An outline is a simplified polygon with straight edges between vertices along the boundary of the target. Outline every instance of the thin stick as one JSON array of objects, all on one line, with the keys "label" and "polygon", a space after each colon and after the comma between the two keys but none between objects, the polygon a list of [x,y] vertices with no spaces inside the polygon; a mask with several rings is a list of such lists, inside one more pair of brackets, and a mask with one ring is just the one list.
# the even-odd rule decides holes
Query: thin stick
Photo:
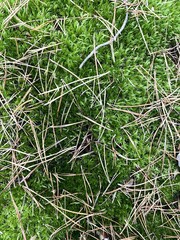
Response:
[{"label": "thin stick", "polygon": [[[92,51],[83,61],[80,65],[79,68],[81,69],[85,63],[86,63],[88,59],[92,57],[98,50],[99,49],[102,47],[109,45],[110,45],[115,41],[116,41],[119,35],[121,34],[125,27],[127,23],[128,19],[128,11],[126,11],[126,14],[124,21],[121,27],[118,31],[115,36],[108,41],[99,45],[95,47]],[[126,2],[127,4],[127,0],[123,0],[123,1],[126,5],[126,10],[128,9]]]}]

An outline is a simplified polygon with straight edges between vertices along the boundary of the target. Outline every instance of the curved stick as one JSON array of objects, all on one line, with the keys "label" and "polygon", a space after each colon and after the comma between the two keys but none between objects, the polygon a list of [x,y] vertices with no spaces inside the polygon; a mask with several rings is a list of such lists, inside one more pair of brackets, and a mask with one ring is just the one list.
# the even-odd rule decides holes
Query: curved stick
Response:
[{"label": "curved stick", "polygon": [[[118,36],[121,34],[125,27],[127,23],[128,19],[128,11],[126,11],[126,14],[124,21],[121,27],[118,31],[115,36],[108,41],[99,45],[95,47],[92,51],[83,61],[80,65],[79,68],[81,69],[88,59],[92,57],[98,50],[99,49],[102,47],[107,46],[105,45],[109,45],[113,42],[116,41]],[[127,10],[127,4],[126,6],[126,10]],[[126,4],[126,0],[124,1]]]}]

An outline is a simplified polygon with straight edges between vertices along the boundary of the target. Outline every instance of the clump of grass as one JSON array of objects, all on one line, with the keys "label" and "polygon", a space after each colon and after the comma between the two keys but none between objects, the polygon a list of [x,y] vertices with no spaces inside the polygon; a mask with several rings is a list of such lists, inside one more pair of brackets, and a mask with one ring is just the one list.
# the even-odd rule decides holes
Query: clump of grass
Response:
[{"label": "clump of grass", "polygon": [[[177,15],[176,2],[130,1],[102,1],[98,4],[94,1],[59,1],[55,3],[51,1],[6,1],[1,4],[1,38],[4,44],[0,44],[0,76],[1,80],[0,91],[0,180],[1,184],[0,203],[1,203],[0,232],[2,239],[93,239],[99,239],[103,236],[110,239],[167,239],[179,237],[179,171],[176,158],[179,142],[179,88],[178,84],[179,70],[179,40],[176,31],[177,22],[173,16]],[[80,70],[79,66],[91,50],[104,42],[110,43],[110,52],[108,45],[98,51],[93,51],[92,57]],[[116,37],[124,19],[129,14],[129,20],[121,35]],[[117,38],[116,44],[109,40],[113,36]]]}]

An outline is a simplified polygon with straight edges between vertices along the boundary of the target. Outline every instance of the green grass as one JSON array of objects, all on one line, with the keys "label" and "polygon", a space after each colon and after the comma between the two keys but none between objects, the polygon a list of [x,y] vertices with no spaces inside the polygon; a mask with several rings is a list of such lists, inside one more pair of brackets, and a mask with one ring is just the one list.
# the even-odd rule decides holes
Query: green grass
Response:
[{"label": "green grass", "polygon": [[[180,193],[179,172],[176,159],[179,143],[179,113],[180,109],[179,80],[179,16],[180,5],[178,1],[128,1],[129,20],[124,30],[112,47],[104,46],[79,69],[79,65],[96,46],[110,40],[111,32],[115,33],[120,28],[125,17],[126,8],[119,0],[115,5],[113,1],[38,1],[0,1],[1,40],[0,45],[0,181],[0,239],[88,239],[97,239],[96,234],[98,230],[106,231],[113,239],[179,239],[179,212],[178,197]],[[175,45],[174,55],[170,57],[171,49]]]}]

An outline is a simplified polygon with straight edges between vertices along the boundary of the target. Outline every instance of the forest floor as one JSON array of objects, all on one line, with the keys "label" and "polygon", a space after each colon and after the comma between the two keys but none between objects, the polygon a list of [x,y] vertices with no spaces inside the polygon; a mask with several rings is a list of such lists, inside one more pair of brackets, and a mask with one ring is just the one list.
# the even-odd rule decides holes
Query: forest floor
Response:
[{"label": "forest floor", "polygon": [[180,150],[180,95],[179,82],[180,4],[178,0],[129,0],[125,1],[115,0],[43,0],[0,0],[0,213],[0,239],[44,240],[49,239],[83,240],[100,239],[103,234],[109,240],[141,240],[180,239],[180,181],[177,155]]}]

